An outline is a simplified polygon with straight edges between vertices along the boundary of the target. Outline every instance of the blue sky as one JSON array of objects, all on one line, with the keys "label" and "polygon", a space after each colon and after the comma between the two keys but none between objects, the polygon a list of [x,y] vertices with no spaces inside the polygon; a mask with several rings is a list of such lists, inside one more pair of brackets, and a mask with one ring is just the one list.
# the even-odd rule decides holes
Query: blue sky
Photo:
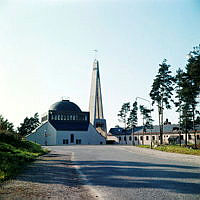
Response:
[{"label": "blue sky", "polygon": [[[187,61],[186,56],[192,48],[200,43],[200,0],[194,0],[104,0],[0,0],[0,89],[1,93],[0,104],[0,113],[18,126],[26,116],[31,116],[36,112],[41,114],[47,111],[51,104],[60,100],[63,96],[78,104],[82,110],[88,111],[92,68],[94,56],[93,49],[98,49],[98,57],[100,64],[100,70],[104,109],[104,113],[109,128],[119,124],[117,114],[123,103],[128,101],[133,102],[137,96],[149,99],[149,93],[160,64],[165,57],[171,66],[173,73],[180,67],[184,68]],[[173,109],[166,112],[164,117],[175,123],[179,120]],[[155,106],[154,119],[157,124],[157,111]],[[148,106],[146,102],[139,100],[141,104]]]}]

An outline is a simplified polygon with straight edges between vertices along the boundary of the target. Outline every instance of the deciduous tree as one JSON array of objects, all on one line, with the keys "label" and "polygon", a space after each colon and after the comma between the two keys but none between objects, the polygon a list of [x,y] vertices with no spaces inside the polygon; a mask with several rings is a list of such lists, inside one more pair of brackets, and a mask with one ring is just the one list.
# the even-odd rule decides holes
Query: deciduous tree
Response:
[{"label": "deciduous tree", "polygon": [[23,123],[20,124],[20,127],[18,127],[18,132],[21,136],[25,136],[30,133],[36,128],[40,125],[39,118],[39,117],[38,113],[35,113],[34,116],[29,118],[27,116],[24,120]]}]

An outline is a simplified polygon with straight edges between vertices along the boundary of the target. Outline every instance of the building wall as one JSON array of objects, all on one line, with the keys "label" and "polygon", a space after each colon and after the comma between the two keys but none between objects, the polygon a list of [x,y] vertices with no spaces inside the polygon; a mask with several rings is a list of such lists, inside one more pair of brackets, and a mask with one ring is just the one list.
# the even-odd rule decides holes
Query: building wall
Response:
[{"label": "building wall", "polygon": [[[90,124],[88,128],[88,131],[57,131],[57,145],[66,145],[83,144],[87,145],[94,144],[92,145],[99,144],[106,144],[106,142],[105,138],[98,133],[94,127]],[[73,141],[71,141],[72,137],[71,135],[73,135],[74,138]],[[63,142],[65,143],[67,144],[63,144]],[[64,140],[66,141],[63,141]]]},{"label": "building wall", "polygon": [[27,139],[27,140],[35,142],[42,145],[55,145],[56,143],[56,131],[54,127],[48,122],[44,122],[46,123],[42,124],[30,134],[26,137]]},{"label": "building wall", "polygon": [[[130,135],[117,135],[116,137],[118,138],[119,144],[128,145],[151,145],[151,142],[155,144],[160,142],[160,137],[158,133],[156,134],[151,134],[153,135],[147,134],[143,135],[142,133],[136,133],[138,134]],[[163,134],[163,143],[165,144],[169,144],[169,140],[167,140],[171,137],[177,137],[180,135],[177,133],[165,133],[167,134]],[[189,133],[187,136],[188,145],[189,143],[194,144],[195,142],[194,135],[193,133]],[[197,144],[200,144],[200,133],[198,133],[196,134],[197,138]],[[185,144],[185,134],[181,134],[182,136],[181,143],[184,144]]]},{"label": "building wall", "polygon": [[133,136],[131,135],[117,135],[119,136],[115,136],[118,138],[119,144],[123,144],[123,145],[127,144],[128,145],[132,145],[133,143]]},{"label": "building wall", "polygon": [[[26,137],[28,139],[27,140],[35,142],[42,145],[64,145],[83,144],[87,145],[90,144],[94,144],[92,145],[99,144],[106,144],[106,139],[98,133],[94,127],[90,124],[88,128],[88,131],[56,131],[54,127],[48,122],[46,122],[40,126],[32,133]],[[73,135],[75,141],[71,142],[71,135]]]}]

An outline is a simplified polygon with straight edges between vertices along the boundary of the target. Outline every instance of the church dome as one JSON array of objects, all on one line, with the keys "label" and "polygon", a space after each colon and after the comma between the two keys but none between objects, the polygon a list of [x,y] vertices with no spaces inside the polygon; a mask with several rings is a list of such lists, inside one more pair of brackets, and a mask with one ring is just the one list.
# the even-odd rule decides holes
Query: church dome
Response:
[{"label": "church dome", "polygon": [[69,101],[70,100],[64,100],[57,102],[52,105],[51,105],[49,110],[52,110],[60,112],[82,112],[80,108],[74,103]]}]

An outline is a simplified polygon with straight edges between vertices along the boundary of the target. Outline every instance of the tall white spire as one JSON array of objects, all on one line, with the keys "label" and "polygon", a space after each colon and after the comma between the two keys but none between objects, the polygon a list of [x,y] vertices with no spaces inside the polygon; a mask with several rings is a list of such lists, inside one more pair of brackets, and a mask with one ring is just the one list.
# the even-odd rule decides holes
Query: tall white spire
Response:
[{"label": "tall white spire", "polygon": [[106,120],[104,119],[103,112],[103,107],[102,98],[101,87],[100,78],[99,67],[99,63],[97,59],[95,59],[93,64],[92,79],[91,83],[90,100],[89,104],[90,118],[90,122],[94,127],[99,128],[97,127],[104,129],[102,130],[106,131]]}]

